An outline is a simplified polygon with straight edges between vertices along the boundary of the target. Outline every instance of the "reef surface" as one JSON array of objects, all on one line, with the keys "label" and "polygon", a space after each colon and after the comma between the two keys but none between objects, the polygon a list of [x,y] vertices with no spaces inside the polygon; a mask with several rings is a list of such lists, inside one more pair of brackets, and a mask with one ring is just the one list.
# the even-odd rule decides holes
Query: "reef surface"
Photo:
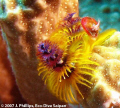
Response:
[{"label": "reef surface", "polygon": [[[45,0],[41,1],[37,0],[23,1],[25,0],[2,0],[0,3],[0,26],[1,24],[3,34],[2,35],[7,44],[7,50],[9,55],[9,59],[12,67],[13,68],[9,67],[13,72],[15,76],[16,82],[21,93],[24,99],[30,104],[54,104],[52,103],[59,104],[66,104],[57,98],[49,92],[41,77],[39,77],[37,69],[38,61],[36,56],[36,52],[37,46],[41,41],[49,38],[50,34],[54,31],[56,23],[57,23],[62,19],[69,13],[76,12],[75,16],[78,16],[78,0],[71,0],[70,2],[67,0],[49,0],[51,1]],[[93,66],[98,72],[94,73],[95,77],[91,78],[91,82],[93,82],[93,86],[89,90],[89,92],[86,91],[85,99],[80,99],[80,104],[85,108],[91,108],[91,106],[94,108],[103,108],[120,107],[120,91],[119,86],[120,72],[120,41],[120,32],[115,31],[114,34],[109,34],[112,36],[101,45],[96,45],[93,49],[91,56],[91,60],[95,61],[95,62],[99,63],[99,66]],[[81,7],[80,12],[80,16],[88,16],[88,12],[92,17],[92,15],[101,21],[101,25],[103,25],[102,29],[104,30],[108,28],[112,28],[114,27],[109,25],[114,24],[116,30],[118,25],[115,21],[119,21],[119,14],[117,9],[112,6],[105,10],[107,2],[99,1],[99,0],[95,2],[91,1],[81,2],[80,3]],[[95,9],[95,6],[100,7],[101,2],[106,5],[101,8],[103,13],[99,10]],[[114,21],[113,18],[109,20],[107,15],[111,15],[112,17],[116,16]],[[100,15],[104,15],[104,19],[101,19],[97,13],[101,12]],[[80,107],[80,105],[70,105],[74,108],[76,107]],[[88,9],[84,9],[83,7],[90,7],[91,11]],[[108,22],[105,25],[104,20]],[[10,79],[10,85],[13,83]],[[84,3],[89,3],[89,6],[86,4]],[[11,91],[12,86],[9,88]],[[110,23],[113,21],[115,23]],[[3,44],[4,46],[4,42],[2,40]],[[96,10],[94,13],[93,10]],[[97,18],[97,14],[98,16],[99,18]],[[10,66],[10,64],[7,65]]]}]

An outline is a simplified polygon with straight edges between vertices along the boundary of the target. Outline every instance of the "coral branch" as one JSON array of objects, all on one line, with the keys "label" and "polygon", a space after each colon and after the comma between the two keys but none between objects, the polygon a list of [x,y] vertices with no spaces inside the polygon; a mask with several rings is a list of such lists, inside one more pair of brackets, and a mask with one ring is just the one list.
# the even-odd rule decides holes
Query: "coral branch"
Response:
[{"label": "coral branch", "polygon": [[72,13],[73,11],[77,13],[76,16],[78,15],[78,0],[70,0],[72,1],[64,0],[13,0],[1,0],[0,3],[1,5],[0,10],[0,23],[5,34],[3,37],[6,39],[9,53],[9,57],[13,68],[16,80],[21,93],[23,96],[28,102],[29,103],[33,104],[37,103],[42,104],[47,103],[45,104],[60,103],[58,104],[62,103],[53,96],[53,95],[49,93],[40,77],[38,77],[37,73],[37,65],[36,52],[37,44],[42,40],[47,39],[55,27],[55,24],[64,17],[65,17],[67,13]]}]

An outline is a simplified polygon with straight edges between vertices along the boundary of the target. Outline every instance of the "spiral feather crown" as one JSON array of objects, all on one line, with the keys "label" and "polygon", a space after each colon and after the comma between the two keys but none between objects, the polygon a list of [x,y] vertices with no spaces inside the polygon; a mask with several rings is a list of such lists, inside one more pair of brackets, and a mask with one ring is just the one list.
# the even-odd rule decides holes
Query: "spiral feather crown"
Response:
[{"label": "spiral feather crown", "polygon": [[84,87],[86,87],[90,89],[92,85],[92,82],[90,81],[91,77],[94,77],[93,71],[98,71],[91,67],[91,65],[95,65],[96,66],[100,64],[90,60],[92,50],[95,45],[97,45],[102,44],[105,40],[106,38],[110,37],[110,35],[116,30],[109,30],[104,33],[102,33],[102,35],[98,33],[99,27],[99,21],[97,24],[97,21],[92,18],[88,17],[81,18],[79,17],[73,17],[74,13],[72,13],[67,15],[62,21],[57,24],[56,29],[51,35],[49,39],[41,42],[38,46],[37,51],[37,55],[39,63],[38,66],[39,75],[41,75],[46,85],[50,91],[50,92],[56,96],[61,100],[62,100],[67,103],[71,103],[78,104],[79,102],[78,96],[84,99],[84,96],[82,92],[82,88],[79,87],[79,85],[84,85]]}]

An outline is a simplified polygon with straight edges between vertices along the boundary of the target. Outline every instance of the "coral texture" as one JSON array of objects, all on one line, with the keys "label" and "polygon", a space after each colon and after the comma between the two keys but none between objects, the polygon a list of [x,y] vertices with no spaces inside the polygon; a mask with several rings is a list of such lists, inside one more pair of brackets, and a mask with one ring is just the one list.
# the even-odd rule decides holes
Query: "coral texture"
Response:
[{"label": "coral texture", "polygon": [[22,98],[19,92],[15,82],[15,77],[14,77],[10,62],[8,58],[8,54],[7,50],[6,43],[3,39],[1,35],[2,35],[1,32],[1,28],[0,30],[0,103],[6,103],[6,104],[10,103],[14,104],[12,103],[25,103],[25,102]]},{"label": "coral texture", "polygon": [[[51,55],[49,56],[42,56],[44,61],[48,61],[47,59],[50,59],[51,56],[54,58],[52,54],[54,54],[54,49],[52,53],[49,53],[48,47],[50,43],[44,48],[44,44],[48,38],[53,42],[55,38],[59,44],[64,44],[61,48],[63,50],[57,50],[60,48],[53,47],[57,52],[61,53],[63,52],[65,43],[62,43],[62,37],[60,42],[54,34],[52,38],[49,38],[50,34],[54,31],[56,23],[61,22],[61,18],[62,19],[69,13],[76,13],[75,16],[78,16],[78,1],[74,0],[68,1],[70,0],[29,0],[29,2],[25,0],[2,0],[0,3],[1,7],[0,8],[0,24],[5,34],[3,36],[7,43],[8,49],[9,57],[19,89],[22,95],[27,101],[30,104],[37,104],[65,104],[50,93],[47,88],[43,81],[41,76],[38,76],[37,65],[43,65],[42,62],[38,62],[36,55],[37,47],[39,51],[38,55],[39,54],[47,53]],[[98,66],[90,64],[96,71],[90,82],[94,82],[90,90],[82,85],[78,85],[82,93],[83,93],[84,99],[77,95],[77,98],[84,108],[103,108],[120,107],[120,91],[119,86],[120,72],[120,48],[119,50],[120,44],[120,33],[112,29],[100,34],[103,38],[98,38],[99,41],[94,40],[92,41],[85,37],[83,39],[87,40],[86,42],[85,51],[90,51],[92,52],[90,60],[97,62],[100,65]],[[98,31],[99,23],[93,22],[98,25],[93,27],[91,36],[96,37],[96,33],[94,36],[94,30]],[[61,56],[54,62],[49,62],[47,66],[55,66],[56,62],[62,63],[60,60]],[[74,53],[76,48],[75,43],[66,51]],[[92,26],[88,25],[86,29],[87,32]],[[54,84],[50,82],[50,87],[51,84],[55,92],[55,90]],[[72,32],[75,32],[80,29],[79,27]],[[69,16],[65,18],[68,20],[71,17]],[[65,93],[62,89],[60,93]],[[106,40],[103,44],[102,40]],[[76,62],[78,60],[71,59]],[[70,54],[73,58],[75,56]],[[76,44],[80,43],[76,41]],[[63,77],[64,75],[59,74]],[[103,36],[108,36],[107,38]],[[40,70],[38,68],[39,72],[40,74]],[[73,95],[66,95],[71,96]],[[72,98],[70,97],[69,100]],[[95,44],[92,43],[95,42]]]},{"label": "coral texture", "polygon": [[0,31],[0,43],[1,43],[0,48],[0,100],[2,100],[2,102],[7,103],[12,103],[13,102],[13,98],[11,94],[10,93],[12,89],[14,84],[14,80],[11,79],[14,78],[11,74],[12,74],[12,69],[11,71],[10,63],[7,58],[7,54],[5,41],[3,41],[3,38],[1,36],[2,35]]},{"label": "coral texture", "polygon": [[[103,107],[107,108],[116,107],[120,107],[120,74],[120,32],[115,32],[110,38],[106,40],[103,46],[96,46],[94,49],[93,57],[92,59],[96,61],[101,65],[95,69],[97,69],[99,73],[96,73],[96,77],[93,79],[91,79],[95,81],[94,82],[95,86],[91,92],[92,92],[94,96],[93,96],[95,100],[98,100],[94,102],[97,104],[92,105],[92,103],[90,103],[93,107],[98,106],[102,104],[103,104]],[[95,91],[97,92],[94,92]]]},{"label": "coral texture", "polygon": [[99,45],[94,47],[91,59],[96,62],[100,64],[98,65],[100,66],[94,67],[98,72],[96,74],[96,72],[93,74],[96,76],[91,79],[92,83],[93,81],[93,86],[88,94],[82,104],[84,108],[114,108],[112,107],[119,108],[120,106],[120,71],[120,36],[120,32],[115,32],[110,38],[105,41],[103,45]]},{"label": "coral texture", "polygon": [[48,38],[50,33],[54,30],[55,26],[56,23],[65,16],[68,14],[66,13],[76,12],[76,15],[78,15],[78,1],[76,0],[70,0],[72,1],[64,0],[31,0],[27,1],[23,0],[2,0],[0,3],[1,7],[0,8],[0,23],[2,28],[5,33],[4,38],[6,39],[9,53],[9,57],[13,68],[16,80],[17,83],[21,93],[28,103],[33,104],[37,103],[42,104],[47,103],[45,104],[60,103],[58,104],[62,103],[53,96],[53,95],[49,93],[40,77],[38,77],[37,66],[36,51],[37,45],[40,41],[45,39]]}]

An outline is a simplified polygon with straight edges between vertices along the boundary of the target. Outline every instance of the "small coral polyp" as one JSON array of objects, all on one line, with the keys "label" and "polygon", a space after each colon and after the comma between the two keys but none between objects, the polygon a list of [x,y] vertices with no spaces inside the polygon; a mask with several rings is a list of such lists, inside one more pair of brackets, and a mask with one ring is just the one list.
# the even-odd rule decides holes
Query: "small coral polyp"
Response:
[{"label": "small coral polyp", "polygon": [[[37,54],[39,62],[38,67],[39,75],[41,75],[44,81],[51,93],[52,93],[56,96],[61,100],[65,101],[67,103],[72,103],[76,104],[79,103],[78,94],[84,100],[84,96],[82,92],[82,88],[77,87],[80,85],[83,85],[88,88],[91,88],[92,83],[90,80],[94,75],[93,76],[93,72],[97,71],[92,67],[99,65],[99,64],[95,62],[90,60],[92,50],[95,45],[102,44],[105,40],[106,38],[110,36],[110,33],[106,32],[101,35],[100,36],[104,38],[99,38],[98,31],[99,27],[94,31],[96,40],[92,41],[91,41],[93,37],[85,30],[89,31],[100,24],[92,18],[86,17],[85,17],[85,21],[81,22],[83,18],[77,17],[73,18],[74,13],[71,14],[67,14],[69,15],[62,20],[57,26],[56,30],[52,33],[49,39],[49,40],[42,41],[38,46]],[[92,22],[94,24],[91,26]],[[111,30],[112,32],[115,30]],[[106,33],[107,35],[104,34]]]}]

